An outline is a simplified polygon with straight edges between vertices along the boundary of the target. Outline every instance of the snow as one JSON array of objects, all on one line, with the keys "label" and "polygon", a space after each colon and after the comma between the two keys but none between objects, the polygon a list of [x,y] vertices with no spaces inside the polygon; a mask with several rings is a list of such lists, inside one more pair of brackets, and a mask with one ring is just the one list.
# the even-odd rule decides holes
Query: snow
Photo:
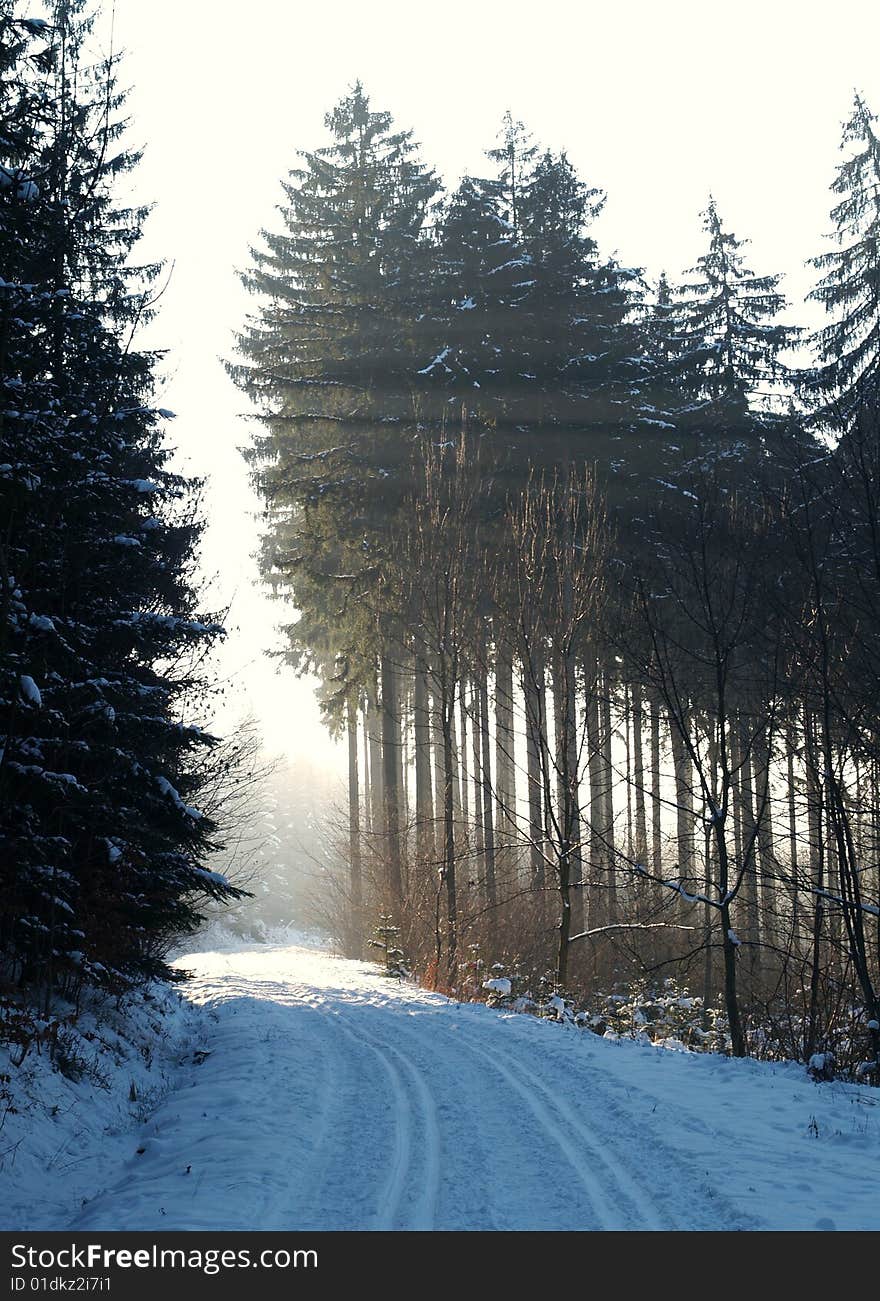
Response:
[{"label": "snow", "polygon": [[37,708],[42,707],[42,698],[40,690],[34,680],[31,676],[22,674],[19,679],[21,696],[28,703]]},{"label": "snow", "polygon": [[433,370],[438,367],[442,367],[447,373],[451,373],[450,368],[445,365],[445,360],[449,355],[451,351],[450,347],[445,347],[428,366],[418,372],[421,375],[430,375]]},{"label": "snow", "polygon": [[0,189],[5,189],[15,186],[16,197],[29,202],[34,201],[39,195],[39,189],[36,183],[30,180],[19,171],[0,165]]},{"label": "snow", "polygon": [[499,994],[505,997],[511,995],[512,985],[510,979],[501,977],[489,979],[483,982],[482,989]]},{"label": "snow", "polygon": [[179,811],[183,813],[195,821],[200,821],[202,816],[199,811],[185,803],[173,785],[163,775],[159,775],[154,779],[161,793],[169,797]]},{"label": "snow", "polygon": [[211,883],[223,886],[229,886],[230,882],[228,878],[222,874],[200,868],[195,868],[195,873],[198,877]]},{"label": "snow", "polygon": [[[178,960],[194,974],[184,1001],[135,1005],[130,1026],[111,1026],[84,1048],[104,1083],[64,1079],[34,1052],[17,1072],[0,1053],[0,1073],[11,1074],[21,1105],[0,1130],[0,1228],[98,1231],[348,1229],[619,1230],[880,1229],[876,1174],[880,1145],[880,1094],[867,1086],[812,1082],[803,1066],[765,1064],[600,1038],[588,1030],[476,1004],[462,1005],[383,975],[379,968],[302,947],[264,945],[237,952],[230,944]],[[138,1032],[150,1042],[151,1065],[136,1048]]]}]

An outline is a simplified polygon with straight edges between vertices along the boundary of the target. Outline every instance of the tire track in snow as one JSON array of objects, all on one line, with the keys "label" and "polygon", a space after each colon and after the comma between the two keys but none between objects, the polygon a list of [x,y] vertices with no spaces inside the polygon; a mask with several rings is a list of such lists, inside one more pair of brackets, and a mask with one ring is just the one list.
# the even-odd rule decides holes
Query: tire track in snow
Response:
[{"label": "tire track in snow", "polygon": [[[665,1228],[654,1204],[647,1202],[637,1187],[631,1196],[596,1149],[584,1126],[562,1107],[542,1082],[528,1070],[522,1078],[508,1054],[488,1054],[444,1024],[445,1016],[434,1020],[450,1032],[442,1036],[448,1046],[447,1065],[453,1063],[452,1076],[462,1072],[453,1068],[463,1048],[486,1062],[494,1073],[500,1075],[533,1115],[542,1134],[556,1148],[586,1194],[586,1209],[595,1221],[590,1228],[611,1229],[620,1227],[619,1218],[610,1218],[605,1209],[609,1205],[621,1205],[634,1221],[647,1220],[651,1228]],[[440,1139],[435,1105],[425,1081],[425,1072],[399,1050],[402,1039],[424,1051],[428,1041],[391,1001],[383,1006],[386,1033],[397,1041],[394,1046],[370,1033],[365,1036],[353,1030],[350,1022],[360,1009],[378,1010],[375,1003],[363,998],[345,999],[349,1011],[343,1028],[381,1058],[385,1054],[385,1066],[399,1103],[403,1103],[400,1075],[386,1058],[389,1053],[402,1063],[419,1097],[421,1114],[435,1118],[426,1128],[429,1138],[433,1209],[429,1217],[424,1215],[425,1194],[410,1228],[431,1228],[435,1221],[440,1179],[439,1157]],[[586,1162],[579,1160],[573,1146],[579,1138],[603,1176],[597,1177]],[[395,1203],[379,1227],[388,1228],[394,1224],[403,1189],[395,1184]],[[302,988],[296,991],[315,1005],[315,991]],[[482,1097],[487,1100],[494,1094],[484,1083]],[[576,1133],[566,1133],[566,1125]]]},{"label": "tire track in snow", "polygon": [[[504,1072],[497,1063],[486,1060],[492,1076],[482,1064],[476,1072],[463,1061],[469,1047],[452,1032],[445,1034],[434,1029],[444,1018],[432,1018],[430,1029],[392,1006],[382,1008],[383,1034],[395,1039],[395,1048],[383,1037],[383,1047],[405,1059],[436,1114],[431,1088],[447,1100],[446,1125],[451,1125],[452,1144],[461,1145],[463,1127],[475,1135],[487,1125],[495,1140],[482,1154],[478,1163],[469,1170],[467,1184],[462,1187],[460,1170],[448,1170],[444,1189],[449,1199],[440,1217],[442,1228],[522,1231],[559,1228],[561,1223],[545,1223],[546,1213],[538,1191],[525,1223],[521,1204],[512,1220],[505,1215],[506,1188],[527,1169],[533,1180],[542,1170],[546,1185],[543,1196],[567,1205],[568,1215],[559,1209],[569,1230],[606,1228],[593,1182],[583,1180],[563,1135],[552,1133],[552,1122]],[[534,1129],[518,1126],[508,1098],[511,1092],[524,1102],[538,1123]],[[494,1078],[499,1075],[504,1079],[506,1096],[501,1102]],[[437,1150],[437,1203],[440,1199],[442,1177]],[[559,1155],[548,1168],[541,1163],[555,1150]],[[503,1173],[499,1174],[499,1144],[504,1153]],[[582,1216],[587,1223],[571,1222],[573,1212]],[[360,1004],[375,1012],[375,1005]],[[440,1147],[440,1126],[436,1136]],[[577,1177],[572,1186],[571,1173]]]},{"label": "tire track in snow", "polygon": [[268,1230],[283,1231],[293,1228],[293,1207],[297,1204],[306,1205],[314,1201],[315,1195],[325,1178],[332,1151],[332,1137],[341,1108],[340,1098],[342,1081],[352,1078],[354,1073],[340,1049],[334,1035],[314,1036],[310,1046],[319,1055],[321,1075],[320,1099],[310,1131],[311,1147],[308,1159],[286,1179],[283,1192],[276,1197],[275,1205],[267,1216],[265,1226]]},{"label": "tire track in snow", "polygon": [[[409,1229],[416,1231],[432,1230],[435,1226],[440,1182],[440,1133],[434,1101],[418,1068],[398,1048],[378,1039],[371,1033],[362,1033],[354,1029],[343,1013],[337,1013],[333,1021],[352,1039],[364,1045],[381,1063],[389,1079],[396,1102],[395,1115],[406,1119],[402,1125],[396,1124],[395,1153],[386,1193],[377,1209],[376,1228],[384,1230],[399,1228],[399,1219],[405,1218]],[[414,1160],[412,1137],[414,1129],[423,1141],[423,1173],[419,1177],[418,1162]],[[409,1184],[421,1190],[407,1214],[401,1217],[401,1209]],[[413,1125],[413,1117],[417,1113],[421,1116],[422,1126]],[[404,1075],[409,1082],[409,1089],[404,1083]]]},{"label": "tire track in snow", "polygon": [[411,1166],[411,1139],[412,1123],[410,1102],[399,1073],[387,1055],[381,1052],[376,1045],[358,1035],[340,1020],[337,1024],[350,1039],[365,1045],[380,1063],[390,1083],[394,1105],[392,1109],[392,1122],[394,1138],[390,1172],[384,1184],[382,1193],[377,1203],[374,1228],[378,1230],[389,1230],[394,1228],[398,1211],[404,1195]]},{"label": "tire track in snow", "polygon": [[[612,1078],[591,1063],[589,1083],[591,1110],[590,1135],[613,1152],[614,1169],[633,1185],[652,1208],[660,1229],[677,1230],[729,1230],[733,1225],[749,1231],[765,1227],[758,1219],[736,1207],[702,1178],[692,1165],[660,1137],[650,1119],[659,1104],[658,1099],[628,1082],[625,1086],[628,1098],[637,1101],[637,1109],[627,1109],[613,1087]],[[663,1194],[675,1197],[675,1210],[667,1200],[658,1203],[654,1183],[648,1184],[645,1174],[633,1169],[633,1148],[621,1142],[621,1135],[640,1130],[648,1138],[653,1162],[662,1161],[664,1179]],[[492,1041],[514,1029],[510,1021],[495,1020]],[[681,1124],[693,1123],[705,1132],[710,1132],[702,1119],[682,1116]],[[530,1039],[522,1034],[514,1034],[514,1043],[524,1047]],[[516,1055],[511,1058],[521,1069],[528,1070]],[[546,1092],[549,1086],[542,1080]]]},{"label": "tire track in snow", "polygon": [[[626,1170],[612,1166],[599,1150],[600,1134],[588,1128],[564,1098],[558,1097],[536,1073],[507,1051],[479,1047],[464,1036],[462,1040],[470,1050],[486,1060],[515,1084],[518,1092],[525,1098],[536,1115],[553,1118],[547,1130],[557,1136],[562,1134],[563,1151],[579,1177],[598,1202],[597,1211],[606,1229],[635,1228],[657,1231],[678,1228],[662,1215],[655,1202]],[[622,1224],[618,1218],[610,1220],[604,1208],[614,1204],[632,1219],[632,1223]],[[580,1144],[590,1164],[578,1158],[572,1150],[573,1144]]]},{"label": "tire track in snow", "polygon": [[[636,1208],[630,1200],[620,1182],[586,1137],[582,1127],[572,1125],[564,1110],[531,1072],[521,1072],[513,1066],[508,1055],[484,1050],[465,1037],[458,1040],[467,1050],[487,1063],[525,1103],[544,1132],[556,1146],[584,1189],[597,1220],[599,1230],[611,1231],[622,1227],[618,1218],[610,1218],[607,1207],[615,1203],[636,1217]],[[580,1158],[574,1147],[579,1136],[594,1166]]]}]

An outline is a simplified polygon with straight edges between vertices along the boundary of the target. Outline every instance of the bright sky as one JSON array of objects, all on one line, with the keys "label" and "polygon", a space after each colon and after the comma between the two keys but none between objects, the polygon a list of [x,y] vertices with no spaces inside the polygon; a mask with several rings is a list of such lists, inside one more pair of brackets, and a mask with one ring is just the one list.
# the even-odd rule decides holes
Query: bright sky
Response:
[{"label": "bright sky", "polygon": [[565,148],[587,182],[607,190],[608,204],[595,230],[603,249],[655,276],[664,268],[674,278],[703,251],[699,214],[711,190],[729,229],[752,239],[752,270],[786,273],[788,294],[797,301],[812,282],[802,262],[823,248],[841,128],[857,87],[880,112],[880,5],[873,0],[740,0],[728,6],[699,0],[505,0],[447,0],[435,7],[384,0],[247,0],[116,0],[116,44],[125,47],[134,140],[147,146],[138,181],[141,195],[157,202],[148,230],[149,252],[175,263],[149,343],[170,348],[169,377],[161,402],[179,413],[172,433],[192,472],[210,476],[205,568],[216,576],[214,601],[233,601],[223,672],[229,676],[229,718],[251,707],[271,751],[341,761],[320,727],[311,686],[275,669],[261,652],[278,643],[273,624],[288,613],[263,597],[251,555],[259,534],[244,464],[236,449],[247,439],[244,401],[219,364],[250,304],[235,276],[261,226],[277,226],[278,181],[295,161],[295,150],[324,144],[323,115],[359,76],[377,108],[390,110],[399,126],[413,127],[426,159],[451,181],[466,170],[480,171],[508,107],[548,148]]}]

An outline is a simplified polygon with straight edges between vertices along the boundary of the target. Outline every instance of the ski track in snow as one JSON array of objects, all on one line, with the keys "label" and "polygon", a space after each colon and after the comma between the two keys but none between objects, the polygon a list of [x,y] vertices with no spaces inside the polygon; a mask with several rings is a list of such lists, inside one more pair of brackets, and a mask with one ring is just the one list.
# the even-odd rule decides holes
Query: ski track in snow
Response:
[{"label": "ski track in snow", "polygon": [[[851,1211],[854,1191],[871,1207],[870,1180],[877,1154],[877,1120],[864,1146],[849,1145],[843,1161],[795,1133],[772,1150],[768,1138],[811,1097],[801,1075],[782,1081],[779,1108],[749,1132],[748,1115],[758,1104],[747,1088],[762,1089],[772,1104],[777,1086],[768,1067],[699,1058],[601,1041],[586,1033],[465,1004],[390,981],[374,967],[303,949],[263,948],[247,952],[197,954],[181,961],[196,972],[189,996],[205,1005],[205,1059],[197,1065],[190,1052],[181,1064],[179,1084],[143,1127],[117,1180],[93,1196],[68,1227],[80,1230],[496,1229],[627,1230],[815,1228],[826,1210]],[[779,1224],[772,1217],[785,1186],[804,1222]],[[818,1171],[830,1170],[830,1196],[813,1191]],[[791,1184],[792,1141],[803,1182]]]}]

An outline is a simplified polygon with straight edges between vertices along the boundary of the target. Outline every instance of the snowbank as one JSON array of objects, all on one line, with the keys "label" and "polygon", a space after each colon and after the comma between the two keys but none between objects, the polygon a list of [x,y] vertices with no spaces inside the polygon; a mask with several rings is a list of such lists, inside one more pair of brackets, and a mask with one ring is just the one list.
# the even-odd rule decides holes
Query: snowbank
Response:
[{"label": "snowbank", "polygon": [[46,1047],[32,1049],[19,1066],[19,1050],[0,1043],[0,1229],[55,1230],[69,1225],[103,1179],[112,1177],[130,1153],[134,1133],[172,1088],[181,1062],[197,1043],[204,1013],[177,991],[155,983],[136,995],[128,996],[121,1008],[109,997],[82,1012],[75,1028],[61,1029],[54,1063]]}]

